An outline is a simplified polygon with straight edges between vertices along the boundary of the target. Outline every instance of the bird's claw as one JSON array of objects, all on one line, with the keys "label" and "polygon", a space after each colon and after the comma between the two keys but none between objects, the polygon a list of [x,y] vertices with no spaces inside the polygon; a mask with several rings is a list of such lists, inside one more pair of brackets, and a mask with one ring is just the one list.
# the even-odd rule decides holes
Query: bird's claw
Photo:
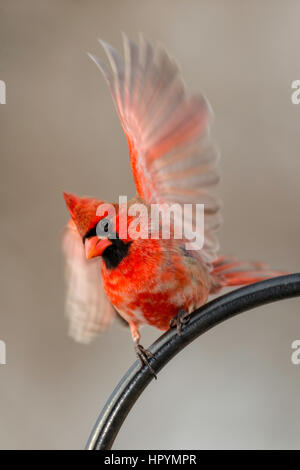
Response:
[{"label": "bird's claw", "polygon": [[172,328],[176,326],[178,335],[181,336],[182,332],[182,326],[187,323],[188,323],[190,319],[190,315],[184,310],[180,310],[176,316],[172,318],[169,325],[170,325],[170,328]]},{"label": "bird's claw", "polygon": [[151,373],[154,377],[156,380],[157,378],[156,374],[150,364],[148,359],[154,358],[154,356],[149,350],[145,349],[142,345],[138,344],[135,346],[137,356],[142,368],[145,364],[146,365]]}]

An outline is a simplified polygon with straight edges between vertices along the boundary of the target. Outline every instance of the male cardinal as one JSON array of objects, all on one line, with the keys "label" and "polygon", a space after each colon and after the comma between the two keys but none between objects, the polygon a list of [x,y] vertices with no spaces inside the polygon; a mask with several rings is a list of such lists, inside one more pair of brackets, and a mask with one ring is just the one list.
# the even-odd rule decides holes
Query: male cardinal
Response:
[{"label": "male cardinal", "polygon": [[[68,292],[67,297],[67,311],[70,322],[70,335],[80,342],[88,342],[111,322],[117,312],[129,325],[137,354],[142,364],[146,364],[153,373],[148,359],[153,355],[140,345],[140,326],[147,324],[164,331],[175,325],[179,334],[190,313],[205,303],[210,294],[218,292],[222,287],[244,285],[280,274],[258,263],[243,263],[234,258],[217,256],[218,246],[216,232],[220,224],[219,203],[212,191],[218,180],[216,168],[217,154],[209,138],[209,129],[211,121],[211,108],[203,95],[187,96],[178,66],[161,46],[153,46],[141,36],[138,44],[129,40],[124,36],[124,59],[113,47],[100,40],[109,61],[111,72],[96,56],[90,55],[102,72],[109,86],[115,106],[128,142],[131,166],[138,195],[127,206],[141,202],[149,209],[151,204],[176,203],[183,207],[185,203],[204,203],[204,244],[199,248],[188,250],[184,239],[176,239],[172,230],[170,239],[135,238],[119,236],[119,224],[120,208],[118,204],[113,205],[116,213],[115,217],[99,214],[98,209],[105,201],[90,197],[79,197],[69,193],[63,193],[71,218],[64,235],[63,246],[67,263]],[[97,233],[97,226],[101,222],[105,230],[100,237]],[[108,228],[108,222],[115,228],[116,236],[112,237]],[[193,227],[194,221],[192,216],[186,223]]]}]

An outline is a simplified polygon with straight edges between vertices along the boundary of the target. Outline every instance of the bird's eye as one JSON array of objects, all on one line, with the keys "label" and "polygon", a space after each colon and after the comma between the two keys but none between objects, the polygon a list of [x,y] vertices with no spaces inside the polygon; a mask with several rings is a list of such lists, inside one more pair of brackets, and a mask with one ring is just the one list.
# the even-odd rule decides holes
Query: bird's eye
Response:
[{"label": "bird's eye", "polygon": [[105,218],[101,220],[98,222],[96,231],[99,238],[107,238],[107,237],[112,235],[113,233],[113,227],[112,222],[109,218]]},{"label": "bird's eye", "polygon": [[102,219],[98,224],[98,231],[101,230],[103,232],[107,233],[109,228],[109,223],[108,219]]}]

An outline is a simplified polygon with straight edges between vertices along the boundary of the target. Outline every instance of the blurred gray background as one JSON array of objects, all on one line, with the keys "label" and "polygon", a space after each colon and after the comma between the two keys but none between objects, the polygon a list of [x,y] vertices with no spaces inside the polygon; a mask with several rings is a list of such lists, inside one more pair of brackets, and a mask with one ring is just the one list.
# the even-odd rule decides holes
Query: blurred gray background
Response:
[{"label": "blurred gray background", "polygon": [[[134,39],[141,30],[149,39],[161,41],[180,64],[189,90],[204,92],[212,104],[216,118],[213,132],[222,153],[222,182],[219,190],[224,202],[224,222],[220,235],[222,253],[268,262],[272,267],[295,271],[300,270],[299,239],[300,107],[291,103],[291,82],[300,78],[300,1],[266,0],[187,1],[179,0],[59,0],[0,0],[0,78],[7,84],[7,105],[0,105],[1,193],[1,291],[0,338],[7,344],[7,365],[0,365],[0,448],[5,449],[78,449],[83,447],[99,412],[112,390],[135,358],[129,332],[117,323],[104,335],[88,347],[76,344],[68,338],[64,311],[64,275],[60,244],[62,229],[68,218],[62,195],[63,190],[115,200],[119,194],[134,195],[134,190],[125,141],[106,85],[99,71],[86,55],[86,51],[102,55],[98,36],[120,48],[122,30]],[[176,358],[159,375],[159,380],[151,384],[131,412],[115,443],[117,449],[148,448],[300,448],[300,412],[299,403],[300,367],[291,364],[291,342],[300,338],[299,300],[294,299],[257,309],[222,324],[199,339]],[[161,333],[145,327],[142,344],[147,346]]]}]

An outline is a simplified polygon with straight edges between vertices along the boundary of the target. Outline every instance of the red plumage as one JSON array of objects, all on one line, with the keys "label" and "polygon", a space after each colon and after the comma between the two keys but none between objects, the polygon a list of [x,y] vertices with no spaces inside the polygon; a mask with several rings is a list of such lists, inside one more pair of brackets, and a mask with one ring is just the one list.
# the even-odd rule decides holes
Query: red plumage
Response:
[{"label": "red plumage", "polygon": [[[78,340],[87,341],[109,324],[114,315],[114,308],[129,323],[134,341],[138,345],[140,337],[139,330],[140,326],[147,324],[162,330],[168,329],[171,320],[183,311],[188,314],[205,303],[210,295],[219,291],[222,287],[247,284],[279,274],[258,263],[243,263],[233,258],[217,257],[218,247],[216,233],[220,223],[219,203],[212,190],[219,180],[216,166],[217,153],[209,138],[209,128],[211,121],[211,108],[203,96],[189,97],[186,92],[177,65],[161,47],[154,47],[141,37],[138,45],[124,37],[125,62],[115,49],[102,42],[112,69],[112,73],[96,56],[91,56],[103,73],[109,85],[115,105],[128,141],[131,165],[137,190],[137,197],[129,202],[128,211],[136,202],[145,204],[149,215],[151,204],[176,203],[183,209],[185,203],[204,203],[204,244],[194,245],[192,250],[186,250],[186,239],[176,239],[172,231],[170,239],[133,239],[128,232],[125,238],[112,239],[109,234],[99,237],[96,230],[98,222],[110,223],[119,236],[120,207],[114,203],[115,216],[98,215],[97,209],[105,203],[95,198],[80,198],[74,195],[65,193],[65,200],[72,219],[64,238],[64,249],[67,261],[69,286],[67,300],[67,309],[70,320],[70,333]],[[183,222],[188,231],[195,227],[195,220],[192,216]],[[138,352],[146,358],[147,352],[139,346]]]}]

